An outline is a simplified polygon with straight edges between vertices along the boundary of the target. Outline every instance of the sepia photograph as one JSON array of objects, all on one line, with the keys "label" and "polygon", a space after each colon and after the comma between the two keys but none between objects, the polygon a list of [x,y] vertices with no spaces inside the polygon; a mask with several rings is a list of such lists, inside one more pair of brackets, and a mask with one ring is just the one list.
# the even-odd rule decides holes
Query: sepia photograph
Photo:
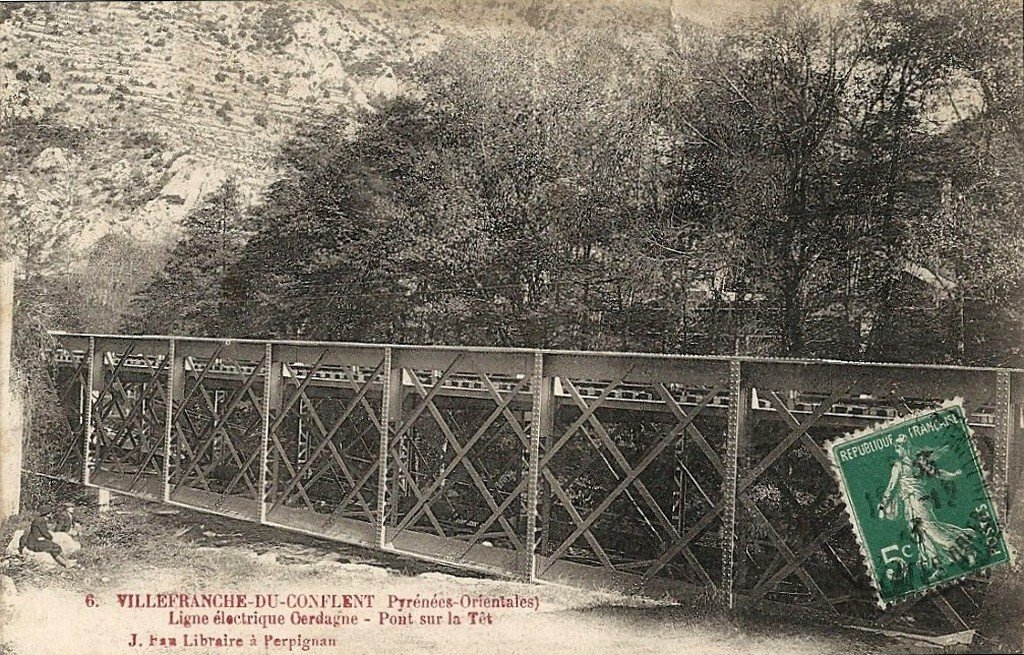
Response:
[{"label": "sepia photograph", "polygon": [[0,2],[0,655],[452,654],[885,655],[1024,652],[1024,105],[1024,7],[1019,0],[256,0]]}]

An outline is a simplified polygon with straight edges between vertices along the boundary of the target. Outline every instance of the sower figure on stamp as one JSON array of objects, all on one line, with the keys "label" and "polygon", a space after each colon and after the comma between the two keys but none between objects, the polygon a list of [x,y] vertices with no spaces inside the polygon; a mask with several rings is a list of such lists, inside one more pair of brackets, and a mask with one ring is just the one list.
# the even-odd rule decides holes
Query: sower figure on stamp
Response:
[{"label": "sower figure on stamp", "polygon": [[32,521],[29,529],[24,532],[19,543],[19,549],[22,553],[26,549],[36,552],[45,552],[50,554],[56,562],[67,568],[73,567],[75,563],[66,559],[60,546],[53,539],[53,535],[50,533],[47,518],[52,514],[53,510],[50,506],[45,505],[39,508],[37,517]]},{"label": "sower figure on stamp", "polygon": [[925,569],[932,569],[931,579],[938,577],[946,565],[961,561],[973,561],[974,555],[971,545],[975,534],[974,530],[939,521],[934,514],[929,479],[951,479],[961,475],[961,470],[947,471],[938,467],[934,460],[934,452],[912,452],[908,445],[906,436],[902,435],[895,440],[895,449],[898,457],[893,465],[889,482],[879,506],[879,518],[893,520],[901,518],[906,522],[918,548],[918,563]]}]

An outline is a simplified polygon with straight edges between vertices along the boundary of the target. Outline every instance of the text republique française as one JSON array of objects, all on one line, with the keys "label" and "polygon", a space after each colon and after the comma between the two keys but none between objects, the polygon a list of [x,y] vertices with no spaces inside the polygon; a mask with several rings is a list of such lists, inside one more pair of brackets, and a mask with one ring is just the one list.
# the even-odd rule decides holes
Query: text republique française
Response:
[{"label": "text republique fran\u00e7aise", "polygon": [[847,461],[879,451],[889,449],[893,446],[894,440],[902,434],[911,439],[926,435],[956,423],[960,419],[955,413],[939,414],[935,419],[921,423],[913,424],[901,431],[897,429],[888,434],[873,439],[852,444],[837,451],[840,461]]}]

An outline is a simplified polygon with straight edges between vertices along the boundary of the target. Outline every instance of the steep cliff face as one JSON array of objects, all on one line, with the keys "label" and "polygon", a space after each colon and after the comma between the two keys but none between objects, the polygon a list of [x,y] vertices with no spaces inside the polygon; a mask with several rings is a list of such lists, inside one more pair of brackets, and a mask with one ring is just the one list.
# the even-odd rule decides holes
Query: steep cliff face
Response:
[{"label": "steep cliff face", "polygon": [[[29,4],[5,7],[0,26],[0,64],[3,78],[5,114],[82,128],[88,136],[88,158],[101,161],[77,175],[77,184],[92,188],[84,213],[129,220],[135,233],[160,238],[203,196],[228,176],[239,177],[251,193],[265,183],[274,144],[309,110],[356,109],[367,104],[375,93],[394,93],[400,88],[394,72],[437,45],[443,28],[424,24],[414,31],[375,12],[324,3],[130,3]],[[65,169],[70,155],[56,150]],[[92,220],[87,235],[100,229]],[[16,129],[4,139],[19,139]]]},{"label": "steep cliff face", "polygon": [[[107,223],[126,223],[133,235],[160,242],[173,233],[181,218],[223,180],[233,176],[252,197],[269,181],[274,147],[309,112],[354,112],[371,104],[376,96],[397,94],[409,88],[409,65],[444,46],[453,34],[523,30],[567,31],[586,25],[643,32],[670,29],[669,4],[608,0],[585,2],[451,2],[428,0],[398,3],[363,1],[311,0],[307,1],[48,3],[6,3],[0,7],[0,77],[4,115],[81,129],[84,141],[75,155],[64,151],[64,169],[73,170],[74,184],[84,190],[78,212],[89,219],[82,241],[89,243],[105,233]],[[5,171],[5,177],[33,177],[33,171]],[[4,130],[4,141],[21,138],[16,130]]]}]

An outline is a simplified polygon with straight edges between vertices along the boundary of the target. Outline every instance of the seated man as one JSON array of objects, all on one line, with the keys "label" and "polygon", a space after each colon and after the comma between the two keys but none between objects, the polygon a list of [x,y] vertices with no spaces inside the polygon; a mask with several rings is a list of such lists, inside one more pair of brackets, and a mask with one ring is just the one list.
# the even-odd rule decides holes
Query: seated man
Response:
[{"label": "seated man", "polygon": [[60,546],[53,541],[53,537],[49,530],[47,519],[53,512],[51,506],[45,505],[38,509],[39,514],[31,523],[30,527],[22,536],[18,549],[22,551],[26,548],[35,552],[47,552],[53,557],[55,561],[65,567],[71,568],[74,564],[62,556],[63,552]]},{"label": "seated man", "polygon": [[80,532],[80,525],[74,513],[75,508],[73,504],[69,503],[65,505],[63,510],[56,513],[54,517],[54,530],[58,532],[65,532],[73,537],[77,537]]}]

